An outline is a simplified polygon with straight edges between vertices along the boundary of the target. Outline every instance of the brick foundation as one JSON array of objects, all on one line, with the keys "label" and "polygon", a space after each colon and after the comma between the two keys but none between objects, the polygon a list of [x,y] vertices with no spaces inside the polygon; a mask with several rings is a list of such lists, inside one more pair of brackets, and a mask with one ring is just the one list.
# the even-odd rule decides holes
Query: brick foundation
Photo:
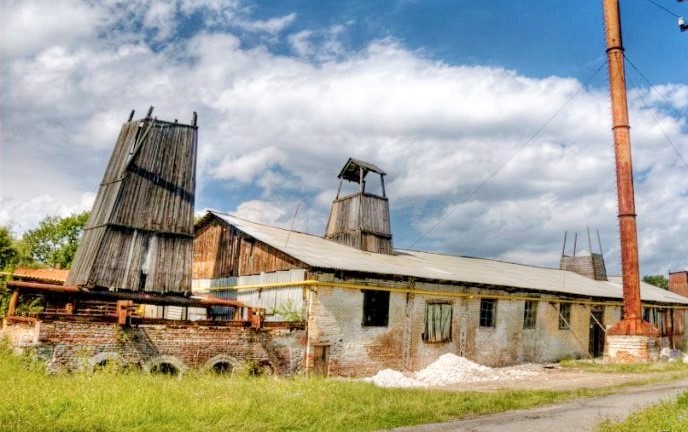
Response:
[{"label": "brick foundation", "polygon": [[606,345],[606,351],[608,356],[608,360],[613,363],[628,363],[658,361],[659,356],[659,351],[656,337],[648,336],[607,335]]},{"label": "brick foundation", "polygon": [[49,371],[72,371],[87,370],[104,361],[113,361],[125,365],[147,368],[162,361],[172,363],[179,369],[212,367],[213,361],[226,361],[235,367],[246,362],[252,362],[278,374],[291,375],[301,371],[305,354],[305,330],[282,328],[267,328],[259,330],[242,327],[220,326],[203,326],[190,323],[160,324],[144,324],[128,327],[121,327],[111,322],[77,322],[54,321],[18,322],[3,322],[3,333],[17,350],[30,350],[47,362]]}]

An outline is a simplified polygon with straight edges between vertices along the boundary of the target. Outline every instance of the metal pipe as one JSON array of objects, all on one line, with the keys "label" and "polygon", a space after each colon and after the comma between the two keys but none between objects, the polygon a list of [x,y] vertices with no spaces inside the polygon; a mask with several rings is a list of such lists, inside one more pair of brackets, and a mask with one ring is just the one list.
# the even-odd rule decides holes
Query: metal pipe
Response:
[{"label": "metal pipe", "polygon": [[96,291],[81,289],[76,286],[69,286],[48,284],[31,282],[9,281],[6,285],[14,290],[32,292],[38,294],[68,294],[76,296],[83,297],[106,300],[132,300],[138,303],[162,305],[199,307],[214,306],[239,307],[247,307],[244,303],[234,300],[196,296],[187,297],[144,293],[117,291]]},{"label": "metal pipe", "polygon": [[560,256],[564,257],[565,255],[565,251],[567,239],[567,231],[565,231],[564,236],[564,238],[562,250],[562,255]]},{"label": "metal pipe", "polygon": [[[335,282],[323,282],[314,280],[259,284],[240,286],[212,287],[213,290],[220,290],[235,289],[238,291],[246,290],[273,289],[298,286],[307,286],[316,292],[318,287],[333,288],[337,288],[360,291],[360,290],[383,291],[394,293],[414,293],[420,295],[436,297],[469,298],[480,298],[504,300],[519,301],[549,301],[549,299],[540,297],[523,295],[514,295],[506,294],[502,295],[494,294],[484,294],[449,291],[442,291],[424,290],[404,288],[395,288],[386,286]],[[623,306],[622,301],[615,300],[603,301],[597,301],[578,299],[561,299],[557,298],[555,302],[564,303],[588,305]],[[688,305],[679,306],[677,305],[663,306],[653,305],[653,307],[678,310],[688,310]],[[550,293],[544,292],[543,295],[556,295],[556,293]]]}]

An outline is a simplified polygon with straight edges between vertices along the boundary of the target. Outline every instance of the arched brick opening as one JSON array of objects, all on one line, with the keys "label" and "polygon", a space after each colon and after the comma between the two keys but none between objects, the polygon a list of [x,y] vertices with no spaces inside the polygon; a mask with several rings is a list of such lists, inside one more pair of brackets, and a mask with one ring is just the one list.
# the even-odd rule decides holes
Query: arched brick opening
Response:
[{"label": "arched brick opening", "polygon": [[114,367],[118,369],[126,368],[127,364],[126,360],[118,353],[114,352],[102,352],[95,355],[89,360],[88,368],[89,366],[89,371],[94,372],[102,368],[107,367]]},{"label": "arched brick opening", "polygon": [[153,358],[144,365],[144,371],[153,374],[161,374],[173,376],[181,376],[188,369],[182,361],[174,356],[164,355]]},{"label": "arched brick opening", "polygon": [[212,358],[205,363],[205,368],[207,371],[222,375],[231,375],[240,363],[237,359],[232,356],[225,354],[221,354]]}]

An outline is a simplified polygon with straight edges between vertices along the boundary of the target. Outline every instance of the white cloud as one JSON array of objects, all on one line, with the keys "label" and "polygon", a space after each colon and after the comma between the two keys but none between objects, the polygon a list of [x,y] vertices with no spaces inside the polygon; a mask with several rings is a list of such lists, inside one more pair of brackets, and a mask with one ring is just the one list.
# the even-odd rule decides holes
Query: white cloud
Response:
[{"label": "white cloud", "polygon": [[95,194],[91,193],[84,193],[75,201],[71,201],[68,203],[62,202],[54,196],[45,194],[32,197],[25,199],[5,198],[0,195],[0,225],[5,226],[9,226],[15,235],[21,235],[27,230],[35,228],[44,217],[49,216],[55,216],[64,217],[90,210],[95,199]]},{"label": "white cloud", "polygon": [[295,12],[281,17],[277,17],[266,20],[238,20],[235,24],[239,27],[247,31],[254,32],[262,32],[273,36],[278,34],[293,23],[296,18]]},{"label": "white cloud", "polygon": [[49,1],[31,0],[27,1],[13,0],[4,0],[0,6],[1,24],[0,51],[3,56],[11,57],[32,54],[52,46],[57,43],[73,43],[93,33],[102,18],[101,11],[85,2],[76,0],[53,0]]},{"label": "white cloud", "polygon": [[153,29],[156,33],[156,39],[163,40],[169,37],[174,32],[175,16],[176,11],[174,3],[162,1],[156,1],[151,3],[143,18],[143,23],[146,28]]},{"label": "white cloud", "polygon": [[[243,47],[241,37],[213,27],[218,23],[254,22],[262,32],[280,34],[297,21],[294,15],[256,22],[239,3],[186,0],[155,7],[145,2],[117,9],[114,1],[94,4],[80,31],[36,39],[7,64],[2,80],[2,224],[23,215],[28,224],[62,208],[79,207],[81,193],[92,192],[98,184],[120,126],[132,107],[140,112],[153,104],[159,118],[188,121],[193,110],[199,113],[199,182],[208,190],[227,192],[218,200],[248,218],[289,226],[297,202],[302,202],[296,226],[320,233],[338,182],[336,176],[349,155],[374,162],[388,172],[387,191],[391,201],[396,245],[403,248],[441,219],[442,223],[415,247],[555,266],[564,230],[583,232],[585,225],[600,229],[611,269],[616,269],[616,201],[608,97],[604,90],[584,90],[542,133],[464,204],[459,204],[513,154],[581,85],[576,80],[562,77],[532,78],[499,67],[448,65],[409,50],[395,40],[372,41],[363,51],[349,52],[341,42],[348,26],[296,32],[286,38],[297,57],[273,54],[267,46]],[[654,115],[682,154],[688,155],[686,125],[666,106],[685,108],[688,85],[671,83],[644,95],[654,114],[650,116],[636,92],[631,94],[631,117],[643,267],[650,272],[685,266],[686,246],[676,239],[688,237],[688,176],[653,120]],[[173,41],[180,17],[202,10],[212,24],[189,40]],[[162,48],[122,23],[128,13],[163,39],[170,36]],[[85,3],[61,2],[55,7],[85,7]],[[107,28],[108,40],[96,35]],[[199,195],[197,203],[214,200]]]},{"label": "white cloud", "polygon": [[297,55],[301,57],[306,57],[310,56],[313,52],[314,47],[313,46],[309,39],[312,36],[313,32],[309,30],[305,30],[289,35],[288,37],[288,41],[290,45]]}]

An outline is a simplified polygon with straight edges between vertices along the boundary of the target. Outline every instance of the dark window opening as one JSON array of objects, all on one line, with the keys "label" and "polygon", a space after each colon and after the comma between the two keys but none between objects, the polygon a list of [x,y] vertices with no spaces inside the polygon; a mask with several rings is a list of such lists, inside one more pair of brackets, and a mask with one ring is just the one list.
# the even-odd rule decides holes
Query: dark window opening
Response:
[{"label": "dark window opening", "polygon": [[558,328],[561,330],[566,330],[570,329],[571,305],[570,303],[561,303],[559,306],[559,311]]},{"label": "dark window opening", "polygon": [[480,304],[480,327],[495,327],[496,321],[496,299],[481,299]]},{"label": "dark window opening", "polygon": [[446,342],[451,341],[451,337],[452,311],[453,307],[452,303],[426,303],[425,331],[422,338],[427,342]]},{"label": "dark window opening", "polygon": [[536,327],[537,309],[538,301],[525,301],[524,315],[523,322],[523,329],[533,329]]},{"label": "dark window opening", "polygon": [[363,326],[379,326],[383,327],[388,325],[389,305],[389,301],[390,293],[386,291],[377,291],[363,290],[364,297],[363,302]]}]

